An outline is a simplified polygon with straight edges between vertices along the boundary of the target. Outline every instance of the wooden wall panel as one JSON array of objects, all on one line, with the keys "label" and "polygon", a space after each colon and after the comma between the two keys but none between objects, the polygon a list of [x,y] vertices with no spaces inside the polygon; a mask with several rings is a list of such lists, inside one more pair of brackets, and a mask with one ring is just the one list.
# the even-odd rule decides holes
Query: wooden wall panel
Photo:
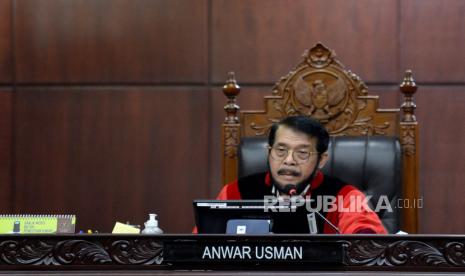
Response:
[{"label": "wooden wall panel", "polygon": [[19,82],[64,83],[72,82],[99,83],[119,83],[136,82],[140,83],[179,82],[201,83],[206,81],[206,29],[207,16],[206,0],[187,1],[183,0],[166,1],[162,0],[97,0],[93,1],[81,0],[58,0],[54,1],[42,0],[32,1],[18,0],[15,8],[17,77]]},{"label": "wooden wall panel", "polygon": [[454,82],[465,83],[465,36],[464,32],[465,26],[465,1],[459,0],[411,0],[407,1],[400,1],[402,10],[401,15],[401,42],[402,46],[401,59],[403,68],[412,68],[416,74],[417,81],[434,83],[432,82],[438,82],[442,83],[449,82]]},{"label": "wooden wall panel", "polygon": [[0,88],[0,191],[0,214],[9,213],[12,211],[12,202],[11,198],[13,190],[12,189],[12,123],[12,94],[10,89],[4,88]]},{"label": "wooden wall panel", "polygon": [[15,160],[16,172],[15,211],[22,213],[35,212],[50,213],[77,213],[79,229],[95,228],[103,232],[110,232],[115,221],[142,223],[147,219],[149,211],[159,213],[160,225],[167,232],[190,232],[193,224],[192,200],[207,194],[208,147],[208,112],[206,108],[208,94],[192,88],[117,88],[113,89],[99,88],[49,88],[21,89],[17,92],[15,115]]},{"label": "wooden wall panel", "polygon": [[340,60],[367,82],[396,82],[398,77],[397,70],[398,45],[397,40],[397,0],[351,0],[343,1],[335,0],[297,1],[273,0],[239,1],[217,0],[212,2],[212,45],[211,49],[212,81],[220,84],[229,70],[236,71],[238,78],[244,83],[273,83],[300,61],[302,53],[319,41],[335,50]]},{"label": "wooden wall panel", "polygon": [[463,234],[465,230],[465,218],[461,215],[465,209],[465,202],[462,198],[465,193],[465,145],[463,137],[465,137],[465,112],[465,86],[456,86],[438,87],[423,87],[418,92],[416,97],[417,107],[417,118],[420,123],[420,175],[421,191],[424,197],[424,207],[421,211],[420,225],[422,233],[450,233]]},{"label": "wooden wall panel", "polygon": [[0,83],[12,83],[12,49],[11,44],[12,40],[11,25],[11,0],[0,0]]}]

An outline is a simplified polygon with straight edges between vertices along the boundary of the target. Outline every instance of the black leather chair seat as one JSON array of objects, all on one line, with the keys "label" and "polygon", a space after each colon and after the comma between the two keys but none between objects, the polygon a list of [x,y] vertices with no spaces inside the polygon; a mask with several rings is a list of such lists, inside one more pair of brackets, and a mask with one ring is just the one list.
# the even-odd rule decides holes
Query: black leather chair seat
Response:
[{"label": "black leather chair seat", "polygon": [[[341,137],[331,137],[329,148],[330,159],[323,170],[324,173],[338,178],[357,187],[367,195],[372,195],[370,202],[374,208],[381,194],[387,196],[390,202],[392,207],[397,206],[397,201],[401,194],[401,149],[399,140],[395,137],[378,136],[348,137],[343,136]],[[266,137],[243,137],[238,152],[239,167],[238,176],[242,177],[267,170],[267,157],[268,153]],[[394,208],[392,213],[381,210],[378,214],[389,233],[394,233],[398,231],[400,223],[399,210]]]}]

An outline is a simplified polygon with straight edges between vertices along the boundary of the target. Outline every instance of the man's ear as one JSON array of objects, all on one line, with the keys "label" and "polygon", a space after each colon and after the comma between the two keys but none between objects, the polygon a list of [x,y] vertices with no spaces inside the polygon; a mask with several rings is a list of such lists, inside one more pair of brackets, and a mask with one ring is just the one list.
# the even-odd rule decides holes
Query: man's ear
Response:
[{"label": "man's ear", "polygon": [[325,165],[329,159],[329,155],[327,151],[323,153],[322,153],[320,157],[320,160],[318,165],[318,169],[322,169]]}]

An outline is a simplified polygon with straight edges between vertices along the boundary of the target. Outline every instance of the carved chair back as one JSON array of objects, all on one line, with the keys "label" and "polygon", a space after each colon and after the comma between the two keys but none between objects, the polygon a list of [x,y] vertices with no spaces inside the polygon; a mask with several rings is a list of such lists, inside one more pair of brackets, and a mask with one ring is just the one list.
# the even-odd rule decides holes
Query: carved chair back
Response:
[{"label": "carved chair back", "polygon": [[[272,124],[277,122],[284,117],[294,115],[306,115],[320,121],[325,126],[332,137],[362,137],[362,139],[375,139],[380,136],[393,137],[397,139],[399,145],[400,175],[401,188],[398,197],[411,204],[418,199],[418,124],[414,115],[415,105],[413,101],[413,96],[417,88],[413,79],[411,71],[407,70],[400,87],[404,99],[400,108],[386,109],[379,109],[379,97],[375,95],[369,95],[367,86],[357,75],[348,70],[336,58],[335,52],[318,42],[314,47],[306,51],[303,56],[303,60],[290,72],[279,80],[272,89],[271,95],[264,96],[264,110],[254,111],[241,111],[236,102],[240,89],[234,77],[234,73],[230,73],[229,78],[223,89],[228,101],[225,107],[226,117],[222,126],[223,184],[236,180],[239,175],[238,169],[243,167],[239,163],[239,157],[241,142],[246,137],[266,137]],[[418,228],[418,208],[402,209],[402,216],[401,229],[410,233],[416,233]]]}]

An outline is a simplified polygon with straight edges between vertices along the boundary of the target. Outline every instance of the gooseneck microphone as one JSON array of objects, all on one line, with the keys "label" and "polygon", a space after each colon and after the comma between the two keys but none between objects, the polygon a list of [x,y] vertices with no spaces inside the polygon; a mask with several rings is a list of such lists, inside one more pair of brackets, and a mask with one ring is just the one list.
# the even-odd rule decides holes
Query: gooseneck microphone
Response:
[{"label": "gooseneck microphone", "polygon": [[[310,233],[313,234],[317,234],[318,231],[316,225],[315,216],[310,213],[307,217],[309,223]],[[315,213],[325,221],[332,229],[336,231],[336,233],[341,234],[339,228],[332,223],[326,218],[320,212],[314,209],[312,213]],[[287,185],[286,185],[284,189],[286,194],[292,197],[297,195],[297,191],[295,185],[289,184]]]}]

